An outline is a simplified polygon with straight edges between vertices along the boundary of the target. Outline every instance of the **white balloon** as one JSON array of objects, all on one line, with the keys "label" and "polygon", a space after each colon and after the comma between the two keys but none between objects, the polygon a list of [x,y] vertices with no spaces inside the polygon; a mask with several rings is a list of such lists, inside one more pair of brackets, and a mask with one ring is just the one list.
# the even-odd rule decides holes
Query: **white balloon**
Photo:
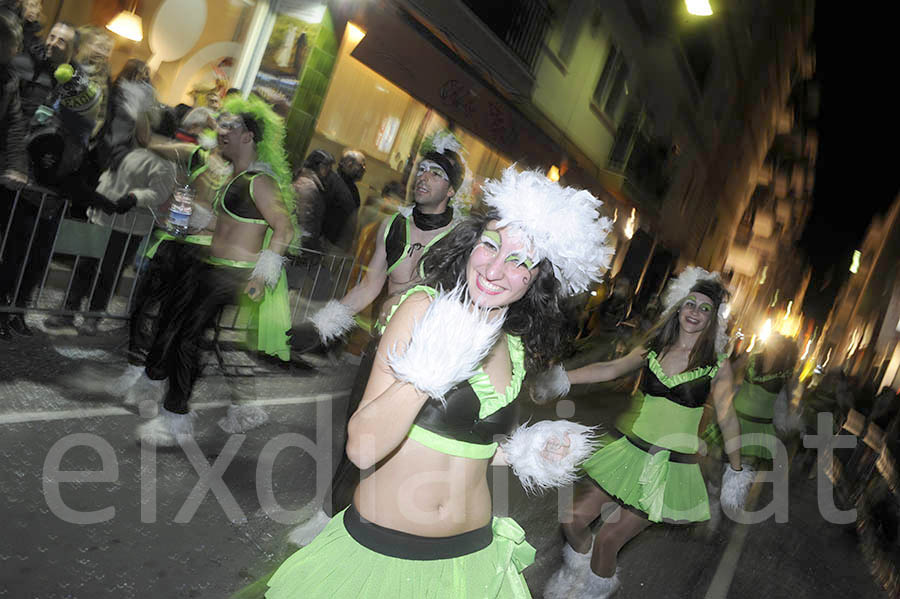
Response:
[{"label": "white balloon", "polygon": [[149,46],[156,60],[164,62],[175,61],[183,57],[192,49],[199,39],[205,27],[207,18],[207,0],[166,0],[159,7],[153,20],[148,39]]}]

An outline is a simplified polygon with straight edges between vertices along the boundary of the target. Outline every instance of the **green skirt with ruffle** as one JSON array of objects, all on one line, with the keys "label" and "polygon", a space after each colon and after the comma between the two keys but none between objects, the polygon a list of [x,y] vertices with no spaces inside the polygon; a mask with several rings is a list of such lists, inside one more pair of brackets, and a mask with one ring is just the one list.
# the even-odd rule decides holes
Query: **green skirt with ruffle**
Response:
[{"label": "green skirt with ruffle", "polygon": [[531,597],[521,571],[533,562],[535,551],[525,540],[524,531],[511,518],[494,518],[492,524],[493,538],[486,547],[468,554],[444,559],[416,560],[388,556],[364,546],[351,536],[344,523],[345,510],[335,515],[323,531],[308,545],[287,558],[268,582],[267,599],[357,599],[361,598],[420,599],[526,599]]},{"label": "green skirt with ruffle", "polygon": [[710,516],[707,489],[698,464],[670,461],[670,452],[664,450],[652,454],[636,446],[625,436],[617,438],[607,434],[602,440],[603,446],[582,464],[583,471],[606,492],[627,508],[641,514],[653,522],[684,524],[708,520]]}]

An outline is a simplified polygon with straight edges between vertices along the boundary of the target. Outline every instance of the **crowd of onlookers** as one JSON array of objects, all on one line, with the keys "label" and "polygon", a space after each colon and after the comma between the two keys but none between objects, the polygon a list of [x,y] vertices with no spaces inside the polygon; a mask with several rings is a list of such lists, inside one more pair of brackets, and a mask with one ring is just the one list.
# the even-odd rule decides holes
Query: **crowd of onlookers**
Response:
[{"label": "crowd of onlookers", "polygon": [[[33,333],[22,314],[46,279],[61,221],[86,221],[111,230],[102,257],[84,256],[69,261],[71,276],[65,287],[64,313],[46,317],[44,327],[49,330],[75,327],[74,313],[83,309],[95,314],[105,312],[123,270],[134,263],[139,248],[155,226],[164,226],[170,193],[158,193],[158,200],[138,202],[127,193],[118,198],[131,173],[121,171],[128,153],[149,145],[128,106],[129,84],[152,86],[150,68],[141,60],[131,57],[115,75],[109,67],[114,41],[110,33],[97,26],[77,27],[64,21],[53,24],[42,40],[41,3],[35,0],[1,0],[0,9],[0,136],[5,142],[0,161],[0,305],[16,305],[16,312],[0,312],[0,340]],[[303,236],[294,245],[325,254],[365,256],[367,241],[371,243],[379,218],[404,203],[405,187],[397,181],[385,185],[381,196],[362,206],[357,185],[366,172],[366,156],[350,148],[338,157],[323,149],[315,149],[294,169],[295,216]],[[201,98],[205,106],[161,105],[145,136],[212,146],[220,95]],[[254,91],[283,116],[289,106],[284,96],[263,87]],[[77,329],[84,334],[96,333],[98,317],[86,317]]]}]

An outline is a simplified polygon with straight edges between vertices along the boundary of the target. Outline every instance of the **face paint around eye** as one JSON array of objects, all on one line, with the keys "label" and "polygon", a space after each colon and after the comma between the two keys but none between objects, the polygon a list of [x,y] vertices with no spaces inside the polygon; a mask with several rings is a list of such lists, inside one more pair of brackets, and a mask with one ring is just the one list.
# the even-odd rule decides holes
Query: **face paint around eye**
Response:
[{"label": "face paint around eye", "polygon": [[501,246],[501,238],[500,234],[496,231],[490,230],[486,230],[482,232],[481,241],[491,246],[496,250]]},{"label": "face paint around eye", "polygon": [[700,303],[700,309],[705,312],[711,312],[713,308],[714,307],[710,304],[706,303],[702,303],[701,305]]},{"label": "face paint around eye", "polygon": [[527,257],[523,257],[517,254],[510,254],[504,261],[509,262],[515,263],[516,266],[520,266],[524,265],[527,269],[531,270],[534,266],[532,260]]},{"label": "face paint around eye", "polygon": [[424,160],[420,162],[417,173],[417,176],[421,176],[427,173],[431,173],[449,182],[449,177],[441,165],[431,160]]}]

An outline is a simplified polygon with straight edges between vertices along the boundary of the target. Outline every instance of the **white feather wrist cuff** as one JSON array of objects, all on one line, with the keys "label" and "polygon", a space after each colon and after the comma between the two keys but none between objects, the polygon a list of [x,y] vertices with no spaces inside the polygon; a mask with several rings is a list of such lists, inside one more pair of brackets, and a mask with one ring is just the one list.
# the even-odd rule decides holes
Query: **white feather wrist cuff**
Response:
[{"label": "white feather wrist cuff", "polygon": [[773,425],[778,433],[785,435],[804,431],[805,427],[802,417],[798,410],[793,410],[788,399],[787,389],[784,387],[777,397],[773,407]]},{"label": "white feather wrist cuff", "polygon": [[577,479],[576,468],[594,452],[596,445],[596,429],[565,420],[553,421],[546,420],[538,422],[531,426],[523,423],[501,446],[507,462],[528,493],[573,483]]},{"label": "white feather wrist cuff", "polygon": [[504,318],[500,316],[493,318],[489,310],[476,307],[471,302],[463,301],[464,287],[460,286],[449,292],[440,292],[414,327],[411,340],[406,348],[390,348],[388,354],[388,363],[397,379],[411,384],[424,393],[443,402],[444,394],[456,384],[473,376],[478,372],[478,368],[493,346],[501,330]]},{"label": "white feather wrist cuff", "polygon": [[749,490],[755,478],[755,471],[747,465],[743,465],[741,470],[734,470],[729,464],[725,466],[723,476],[722,487],[720,495],[720,504],[724,509],[733,510],[742,509],[745,504]]},{"label": "white feather wrist cuff", "polygon": [[271,250],[262,250],[259,255],[250,277],[252,279],[261,277],[269,288],[274,288],[280,279],[285,258]]},{"label": "white feather wrist cuff", "polygon": [[531,385],[531,396],[533,401],[538,404],[543,404],[568,394],[571,386],[566,372],[562,365],[557,364],[549,369],[537,375]]},{"label": "white feather wrist cuff", "polygon": [[323,343],[327,343],[333,339],[341,336],[355,326],[354,313],[351,308],[339,302],[338,300],[332,299],[313,315],[309,319],[315,327]]}]

